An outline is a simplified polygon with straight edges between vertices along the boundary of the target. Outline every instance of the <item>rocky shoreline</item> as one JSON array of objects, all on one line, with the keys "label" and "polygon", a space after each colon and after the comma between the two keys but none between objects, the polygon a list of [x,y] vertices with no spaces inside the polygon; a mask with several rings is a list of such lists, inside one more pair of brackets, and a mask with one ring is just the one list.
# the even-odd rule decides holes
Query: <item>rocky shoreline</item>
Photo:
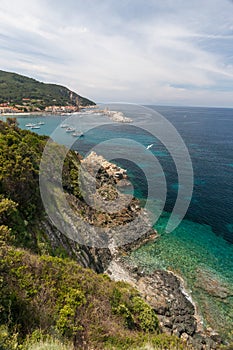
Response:
[{"label": "rocky shoreline", "polygon": [[113,121],[123,123],[132,123],[133,121],[132,119],[125,116],[122,112],[105,109],[105,110],[98,112],[102,113],[108,117]]},{"label": "rocky shoreline", "polygon": [[[111,236],[111,239],[117,243],[117,239],[112,233],[115,227],[121,227],[123,232],[130,236],[131,240],[126,244],[110,244],[106,247],[101,248],[82,246],[61,234],[48,220],[42,223],[54,247],[60,244],[83,266],[93,269],[98,273],[106,273],[113,280],[127,282],[137,289],[140,294],[145,300],[155,311],[158,316],[161,331],[171,335],[175,335],[182,339],[190,349],[205,350],[212,350],[219,349],[222,341],[219,335],[212,329],[204,329],[201,318],[198,313],[196,307],[181,278],[171,271],[161,270],[156,270],[149,274],[145,273],[142,268],[131,264],[127,258],[131,252],[150,241],[154,241],[158,237],[158,233],[150,227],[145,210],[141,208],[137,199],[132,198],[126,209],[122,209],[116,206],[114,213],[109,213],[95,210],[89,206],[84,202],[69,194],[68,200],[73,208],[81,213],[85,213],[83,219],[93,225],[93,229],[97,232],[98,226],[105,227],[106,236]],[[107,205],[119,195],[120,203],[123,195],[116,190],[116,186],[122,180],[127,181],[127,175],[126,171],[108,162],[102,157],[92,153],[84,162],[90,177],[86,182],[91,181],[92,176],[96,178],[96,199],[100,196]],[[126,226],[139,215],[139,212],[145,214],[144,221],[139,221],[139,225],[132,225],[131,230]],[[146,233],[140,235],[141,231]],[[88,169],[93,165],[93,169]]]},{"label": "rocky shoreline", "polygon": [[[152,306],[158,316],[161,331],[171,335],[175,335],[179,337],[189,346],[198,350],[211,350],[218,349],[222,342],[221,338],[213,329],[204,330],[202,319],[198,313],[197,308],[190,295],[186,289],[183,281],[180,276],[175,275],[172,271],[160,270],[156,270],[147,275],[143,269],[137,266],[131,266],[126,256],[132,251],[147,243],[149,241],[153,241],[159,237],[158,233],[150,228],[147,232],[127,244],[120,247],[109,247],[108,256],[108,265],[105,269],[105,273],[107,273],[112,280],[122,280],[129,283],[137,289],[146,302]],[[122,179],[127,180],[127,172],[107,161],[93,152],[86,161],[92,164],[95,163],[101,165],[103,169],[107,172],[107,178],[103,177],[101,183],[105,185],[113,178],[116,184]],[[121,222],[118,219],[117,225]],[[105,267],[107,261],[105,260]],[[141,211],[145,210],[140,208]]]},{"label": "rocky shoreline", "polygon": [[119,281],[124,281],[130,284],[137,289],[146,302],[154,309],[158,317],[161,331],[170,335],[175,335],[182,339],[191,349],[204,350],[211,350],[218,349],[222,343],[221,337],[213,329],[204,330],[201,318],[198,314],[195,305],[187,291],[185,289],[181,279],[172,272],[164,270],[156,270],[150,274],[146,274],[143,269],[137,266],[130,266],[122,255],[114,256],[105,272],[112,280]]}]

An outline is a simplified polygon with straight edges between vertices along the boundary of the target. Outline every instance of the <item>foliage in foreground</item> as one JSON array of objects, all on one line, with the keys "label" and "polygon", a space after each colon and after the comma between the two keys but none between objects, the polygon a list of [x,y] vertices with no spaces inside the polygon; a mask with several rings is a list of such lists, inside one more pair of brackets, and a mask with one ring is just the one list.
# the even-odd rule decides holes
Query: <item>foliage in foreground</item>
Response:
[{"label": "foliage in foreground", "polygon": [[[154,311],[142,300],[134,289],[125,283],[113,283],[106,275],[98,275],[91,270],[82,268],[74,261],[65,258],[53,257],[54,253],[44,232],[43,240],[48,245],[46,249],[40,249],[41,244],[40,237],[43,233],[39,228],[40,221],[43,217],[43,210],[40,198],[38,182],[39,166],[42,152],[47,139],[27,131],[19,130],[13,118],[6,123],[0,122],[0,350],[54,350],[65,350],[89,348],[96,349],[137,349],[150,344],[156,349],[163,349],[182,348],[181,343],[177,338],[159,334],[158,321]],[[79,189],[77,184],[78,160],[73,161],[75,155],[70,152],[63,167],[64,174],[63,178],[65,190],[79,197]],[[54,154],[58,151],[55,145]]]},{"label": "foliage in foreground", "polygon": [[[41,201],[39,185],[39,173],[41,157],[48,138],[44,136],[40,136],[29,131],[19,129],[14,118],[9,118],[7,123],[0,121],[0,226],[2,226],[2,231],[8,232],[8,241],[18,247],[26,248],[38,254],[46,252],[54,255],[55,253],[52,249],[49,241],[44,233],[40,228],[40,223],[44,216],[43,206]],[[64,187],[68,193],[72,193],[79,197],[79,190],[77,178],[78,174],[79,161],[75,154],[70,151],[67,156],[63,168],[63,175]],[[53,148],[52,161],[54,162],[62,151],[62,147],[54,143]]]},{"label": "foliage in foreground", "polygon": [[74,349],[82,349],[87,345],[96,349],[130,349],[148,343],[163,348],[175,345],[181,349],[181,345],[178,339],[159,334],[158,321],[154,311],[139,297],[138,292],[124,282],[112,282],[106,275],[98,275],[91,270],[82,268],[75,261],[48,256],[38,256],[21,249],[17,249],[6,244],[2,244],[0,252],[0,325],[0,350],[26,349],[33,334],[34,345],[30,349],[40,349],[40,342],[48,343],[48,349],[53,349],[53,343],[49,344],[46,338],[36,337],[35,334],[51,335],[55,338],[60,340],[61,344],[60,348],[66,350],[67,342],[72,345]]}]

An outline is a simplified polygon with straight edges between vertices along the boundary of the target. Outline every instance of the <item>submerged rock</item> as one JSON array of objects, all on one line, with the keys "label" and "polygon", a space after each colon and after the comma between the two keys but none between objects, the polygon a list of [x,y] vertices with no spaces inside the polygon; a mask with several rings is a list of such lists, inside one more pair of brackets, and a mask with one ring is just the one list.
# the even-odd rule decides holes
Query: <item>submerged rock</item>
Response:
[{"label": "submerged rock", "polygon": [[196,272],[196,287],[204,290],[209,294],[215,297],[220,297],[218,298],[225,299],[229,297],[229,296],[233,296],[233,292],[227,284],[223,281],[220,278],[215,271],[204,269],[206,268],[199,268]]}]

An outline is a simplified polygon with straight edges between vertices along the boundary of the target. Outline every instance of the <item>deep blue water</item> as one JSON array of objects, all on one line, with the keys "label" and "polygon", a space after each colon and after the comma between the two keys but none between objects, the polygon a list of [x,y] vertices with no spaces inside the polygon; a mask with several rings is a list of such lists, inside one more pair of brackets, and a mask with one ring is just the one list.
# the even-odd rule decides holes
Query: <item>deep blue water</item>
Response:
[{"label": "deep blue water", "polygon": [[[201,224],[210,225],[216,234],[222,236],[228,241],[233,243],[233,109],[170,107],[152,106],[152,108],[160,113],[168,119],[176,128],[182,137],[189,151],[192,160],[194,173],[194,189],[191,203],[185,218]],[[153,143],[152,153],[158,158],[166,175],[168,190],[165,211],[171,211],[177,194],[178,184],[178,178],[173,159],[162,144],[141,130],[132,130],[132,126],[118,125],[113,128],[108,126],[92,130],[89,134],[90,138],[80,142],[76,147],[86,152],[96,143],[115,137],[119,137],[132,138],[145,145]],[[119,163],[128,168],[136,189],[136,195],[141,198],[147,197],[147,182],[141,170],[147,166],[146,159],[138,160],[139,168],[134,166],[130,161],[118,159]],[[120,145],[115,148],[116,158],[117,158],[117,149]]]},{"label": "deep blue water", "polygon": [[[87,127],[89,120],[78,116],[76,121],[79,129],[86,131],[85,137],[76,141],[72,146],[84,155],[94,147],[101,145],[100,152],[111,151],[116,162],[127,169],[131,180],[134,186],[134,194],[144,202],[148,194],[148,174],[155,176],[156,186],[160,187],[163,181],[162,174],[153,168],[153,164],[148,160],[146,146],[153,143],[150,151],[159,161],[165,174],[167,183],[167,198],[163,214],[155,225],[161,236],[160,240],[142,247],[131,255],[132,262],[139,264],[150,270],[157,268],[169,268],[182,275],[196,302],[198,301],[198,308],[204,319],[204,323],[218,329],[223,334],[228,335],[233,328],[233,158],[233,109],[214,108],[169,107],[152,106],[150,107],[162,114],[173,124],[184,140],[191,157],[194,173],[194,188],[191,203],[184,220],[172,233],[166,234],[165,228],[169,215],[173,208],[179,187],[177,171],[173,159],[163,144],[151,134],[142,128],[152,121],[136,111],[133,116],[140,121],[141,129],[136,127],[132,124],[124,124],[110,125],[103,119],[100,126],[96,125],[95,117]],[[26,123],[34,121],[45,120],[45,125],[35,132],[49,135],[66,118],[59,116],[36,117],[18,118],[20,127],[25,128]],[[209,279],[214,280],[220,287],[224,287],[228,292],[226,298],[222,299],[207,290]],[[55,140],[70,147],[75,140],[59,126],[54,136]],[[143,146],[141,153],[136,145],[131,143],[132,139]],[[137,154],[137,161],[135,165],[131,160],[133,154]],[[186,170],[185,160],[182,169]],[[128,154],[128,158],[121,155]],[[158,198],[161,196],[158,190]],[[112,142],[102,143],[109,140]]]},{"label": "deep blue water", "polygon": [[[193,197],[186,218],[202,224],[209,224],[217,234],[222,236],[228,241],[233,242],[233,109],[202,108],[154,107],[158,111],[170,120],[172,124],[176,127],[186,144],[190,153],[193,165],[194,173],[194,188]],[[171,186],[175,184],[174,177],[171,173],[169,179]]]}]

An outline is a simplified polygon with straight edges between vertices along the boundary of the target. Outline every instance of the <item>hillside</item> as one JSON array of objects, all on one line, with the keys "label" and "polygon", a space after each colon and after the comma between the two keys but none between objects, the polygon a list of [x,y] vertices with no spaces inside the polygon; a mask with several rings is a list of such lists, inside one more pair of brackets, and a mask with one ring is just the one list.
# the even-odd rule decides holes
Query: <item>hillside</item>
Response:
[{"label": "hillside", "polygon": [[0,103],[8,103],[12,106],[18,105],[23,106],[33,106],[42,110],[47,106],[53,106],[51,105],[62,106],[71,105],[75,106],[80,105],[84,106],[91,105],[95,105],[95,103],[86,98],[83,97],[65,87],[59,85],[40,82],[36,80],[19,74],[7,72],[0,70]]},{"label": "hillside", "polygon": [[[61,238],[50,227],[41,203],[39,188],[39,166],[41,157],[47,138],[18,128],[15,119],[9,118],[7,123],[0,122],[0,238],[0,350],[7,350],[54,350],[96,349],[107,350],[148,349],[145,344],[150,344],[150,349],[185,349],[178,338],[160,333],[157,316],[152,308],[141,299],[137,291],[125,283],[111,281],[108,277],[81,266],[91,257],[90,251],[81,246],[75,245],[65,237]],[[69,151],[64,164],[63,171],[64,187],[69,194],[81,202],[82,198],[79,192],[77,177],[80,162],[76,153]],[[57,154],[60,150],[54,143],[54,150]],[[98,263],[95,258],[94,268]]]}]

